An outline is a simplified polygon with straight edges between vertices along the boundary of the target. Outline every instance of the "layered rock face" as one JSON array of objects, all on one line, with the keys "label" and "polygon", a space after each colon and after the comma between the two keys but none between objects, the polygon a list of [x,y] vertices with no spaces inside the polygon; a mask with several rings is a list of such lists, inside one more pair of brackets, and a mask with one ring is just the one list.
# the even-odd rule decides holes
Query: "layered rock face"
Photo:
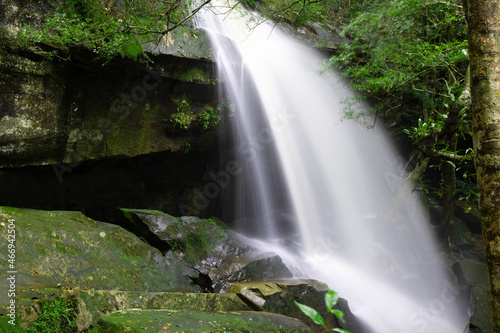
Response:
[{"label": "layered rock face", "polygon": [[[215,107],[214,82],[214,66],[208,41],[203,31],[177,32],[169,34],[164,43],[159,45],[145,45],[147,61],[141,62],[117,56],[105,65],[94,61],[92,52],[84,49],[72,50],[71,61],[54,58],[50,60],[36,52],[29,44],[20,42],[19,30],[22,25],[33,21],[32,17],[50,12],[55,4],[35,3],[27,10],[20,1],[2,1],[0,8],[3,16],[0,20],[0,133],[0,167],[4,168],[61,163],[71,164],[83,161],[115,157],[129,157],[158,152],[183,150],[187,144],[195,145],[202,140],[203,129],[196,116],[205,109]],[[175,131],[179,124],[169,121],[171,115],[177,113],[182,103],[183,111],[193,114],[186,126]],[[42,45],[46,49],[52,46]]]},{"label": "layered rock face", "polygon": [[48,58],[39,51],[54,51],[52,45],[31,45],[24,41],[20,33],[24,24],[33,24],[46,15],[51,15],[62,1],[32,1],[12,0],[0,2],[0,182],[10,191],[0,194],[0,200],[3,204],[44,209],[78,209],[100,219],[109,219],[104,207],[128,206],[161,209],[177,214],[177,205],[182,201],[191,202],[192,189],[203,185],[202,179],[217,154],[218,130],[214,123],[207,123],[206,115],[218,114],[215,69],[208,39],[203,31],[181,30],[170,33],[158,44],[143,44],[144,56],[138,60],[118,55],[106,63],[97,60],[90,50],[82,48],[70,49],[70,59]]}]

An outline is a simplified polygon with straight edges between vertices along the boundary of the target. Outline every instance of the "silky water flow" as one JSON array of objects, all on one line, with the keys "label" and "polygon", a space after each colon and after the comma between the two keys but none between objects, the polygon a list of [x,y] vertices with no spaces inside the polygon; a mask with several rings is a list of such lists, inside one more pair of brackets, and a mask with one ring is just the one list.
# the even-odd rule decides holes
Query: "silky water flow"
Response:
[{"label": "silky water flow", "polygon": [[418,197],[405,180],[401,159],[395,152],[382,128],[361,123],[374,121],[362,116],[356,120],[344,119],[346,111],[355,114],[360,111],[351,92],[337,75],[322,71],[322,56],[314,50],[291,37],[270,22],[262,22],[258,15],[227,3],[221,0],[215,0],[196,16],[196,25],[208,32],[216,59],[223,93],[220,103],[227,106],[223,129],[230,142],[227,146],[228,161],[240,163],[241,172],[233,181],[225,196],[227,219],[262,248],[278,253],[296,277],[313,278],[324,282],[349,302],[350,310],[373,333],[460,333],[468,331],[468,296],[463,288],[458,287],[446,270]]}]

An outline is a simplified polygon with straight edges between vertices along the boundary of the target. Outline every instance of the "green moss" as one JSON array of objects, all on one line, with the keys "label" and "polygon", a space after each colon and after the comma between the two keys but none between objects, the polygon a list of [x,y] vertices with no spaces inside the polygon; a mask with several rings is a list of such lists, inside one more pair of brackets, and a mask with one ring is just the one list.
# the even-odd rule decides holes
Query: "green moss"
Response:
[{"label": "green moss", "polygon": [[[33,277],[33,272],[38,272],[36,276],[49,285],[59,283],[64,286],[101,289],[166,291],[174,289],[185,290],[190,286],[177,268],[170,265],[161,255],[159,251],[141,241],[134,235],[121,228],[107,226],[88,219],[79,212],[51,212],[31,210],[18,210],[0,206],[0,223],[12,218],[16,220],[17,235],[16,254],[19,274]],[[7,271],[7,262],[0,262],[0,268]],[[0,237],[0,245],[6,243],[6,237]],[[50,265],[43,264],[50,258]],[[107,260],[102,260],[104,252]]]},{"label": "green moss", "polygon": [[38,317],[38,320],[30,325],[27,330],[28,333],[43,333],[64,332],[69,333],[77,331],[76,325],[74,321],[76,316],[76,300],[71,298],[71,299],[58,298],[54,300],[44,300],[39,303],[40,309],[40,313]]},{"label": "green moss", "polygon": [[[118,312],[102,318],[101,326],[112,324],[117,326],[107,326],[114,329],[121,326],[124,331],[131,329],[131,332],[158,331],[170,331],[195,332],[209,331],[210,332],[272,332],[301,332],[308,331],[298,320],[294,320],[289,318],[284,321],[282,317],[257,313],[243,312],[210,312],[188,311],[160,310],[127,310]],[[98,332],[108,332],[113,333],[116,331],[111,330],[107,331],[95,331]]]},{"label": "green moss", "polygon": [[36,252],[40,255],[46,255],[47,252],[46,251],[44,247],[39,244],[36,244],[35,246]]},{"label": "green moss", "polygon": [[65,244],[60,242],[56,242],[55,245],[55,247],[60,253],[68,255],[81,255],[82,249],[79,247],[75,245],[71,244]]},{"label": "green moss", "polygon": [[21,329],[18,316],[17,318],[16,316],[15,324],[13,325],[8,322],[12,319],[9,318],[11,317],[1,316],[0,317],[0,332],[18,333],[22,333],[25,331]]},{"label": "green moss", "polygon": [[208,81],[210,79],[207,75],[206,71],[201,68],[197,67],[190,67],[182,76],[182,78],[187,81],[192,82],[198,82],[200,83]]},{"label": "green moss", "polygon": [[136,59],[141,55],[144,53],[142,47],[134,36],[128,36],[129,43],[127,43],[123,45],[121,53],[122,57],[127,57],[135,60]]},{"label": "green moss", "polygon": [[88,333],[120,333],[125,332],[126,328],[126,332],[140,332],[137,330],[129,327],[125,328],[122,324],[113,323],[100,320],[97,326],[88,331]]}]

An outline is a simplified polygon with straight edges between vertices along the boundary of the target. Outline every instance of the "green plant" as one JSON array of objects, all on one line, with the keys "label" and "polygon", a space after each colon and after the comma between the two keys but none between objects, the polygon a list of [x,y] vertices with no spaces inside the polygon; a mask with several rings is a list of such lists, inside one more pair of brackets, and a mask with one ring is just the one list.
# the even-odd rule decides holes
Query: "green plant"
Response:
[{"label": "green plant", "polygon": [[[467,27],[462,2],[457,0],[430,2],[418,0],[353,0],[357,8],[348,14],[349,22],[342,31],[348,39],[327,64],[340,69],[349,80],[352,88],[369,101],[375,113],[381,115],[399,140],[407,140],[401,132],[407,133],[417,154],[413,154],[409,179],[418,183],[418,188],[426,188],[447,206],[451,207],[454,185],[453,177],[458,170],[468,178],[473,178],[471,121],[470,102],[470,77],[467,73],[468,61]],[[345,117],[356,118],[360,112],[352,111],[360,107],[347,100]],[[338,4],[352,3],[346,0],[332,0]],[[458,199],[466,196],[455,193]]]},{"label": "green plant", "polygon": [[169,119],[169,122],[179,129],[183,130],[187,130],[189,126],[195,118],[195,116],[192,111],[191,106],[189,102],[185,96],[180,99],[173,100],[176,105],[177,103],[176,113],[172,114]]},{"label": "green plant", "polygon": [[[333,290],[329,290],[325,295],[325,303],[328,311],[334,315],[342,322],[344,321],[344,315],[342,311],[337,309],[332,308],[337,304],[339,298],[338,293],[334,292]],[[296,301],[294,301],[301,311],[307,316],[315,323],[321,325],[326,329],[329,329],[326,324],[324,319],[320,313],[314,309],[306,305],[300,303]],[[337,328],[332,328],[330,329],[332,332],[351,333],[348,331],[343,329]]]},{"label": "green plant", "polygon": [[78,331],[75,323],[76,309],[76,300],[73,298],[64,298],[60,297],[55,299],[44,300],[39,303],[40,309],[40,313],[37,321],[33,323],[28,327],[27,332],[40,333],[65,332],[69,333]]},{"label": "green plant", "polygon": [[213,108],[209,107],[208,107],[203,110],[199,113],[198,120],[204,130],[207,130],[208,128],[216,126],[219,122],[220,121],[220,117]]},{"label": "green plant", "polygon": [[134,0],[114,1],[83,0],[68,0],[58,7],[53,15],[45,17],[34,15],[35,23],[26,25],[21,37],[26,41],[36,46],[39,53],[50,58],[57,57],[67,60],[71,58],[72,50],[84,48],[92,51],[93,60],[107,62],[117,55],[135,59],[147,59],[143,51],[143,45],[147,43],[158,44],[163,36],[176,29],[185,25],[200,8],[206,5],[209,1],[204,2],[196,6],[192,6],[193,0],[185,1],[178,0],[168,1]]},{"label": "green plant", "polygon": [[414,112],[425,121],[436,112],[445,113],[443,101],[452,95],[459,96],[463,86],[467,64],[467,33],[463,10],[458,0],[447,2],[434,2],[423,4],[421,0],[390,0],[388,1],[373,1],[355,16],[343,33],[350,37],[350,41],[341,45],[340,52],[331,58],[330,64],[341,69],[346,77],[351,79],[353,88],[377,103],[377,110],[388,109],[406,108],[406,112]]}]

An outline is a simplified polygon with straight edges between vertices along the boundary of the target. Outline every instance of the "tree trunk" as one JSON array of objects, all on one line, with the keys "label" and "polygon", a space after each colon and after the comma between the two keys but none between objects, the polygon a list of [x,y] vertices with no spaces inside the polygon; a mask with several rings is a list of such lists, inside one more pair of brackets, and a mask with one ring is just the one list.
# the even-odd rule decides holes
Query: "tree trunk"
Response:
[{"label": "tree trunk", "polygon": [[490,292],[493,314],[494,332],[500,332],[500,28],[500,0],[468,0],[467,13],[469,32],[469,43],[471,78],[471,89],[475,158],[475,162],[480,198],[480,211],[482,219],[483,236],[485,243],[485,251],[489,274]]}]

